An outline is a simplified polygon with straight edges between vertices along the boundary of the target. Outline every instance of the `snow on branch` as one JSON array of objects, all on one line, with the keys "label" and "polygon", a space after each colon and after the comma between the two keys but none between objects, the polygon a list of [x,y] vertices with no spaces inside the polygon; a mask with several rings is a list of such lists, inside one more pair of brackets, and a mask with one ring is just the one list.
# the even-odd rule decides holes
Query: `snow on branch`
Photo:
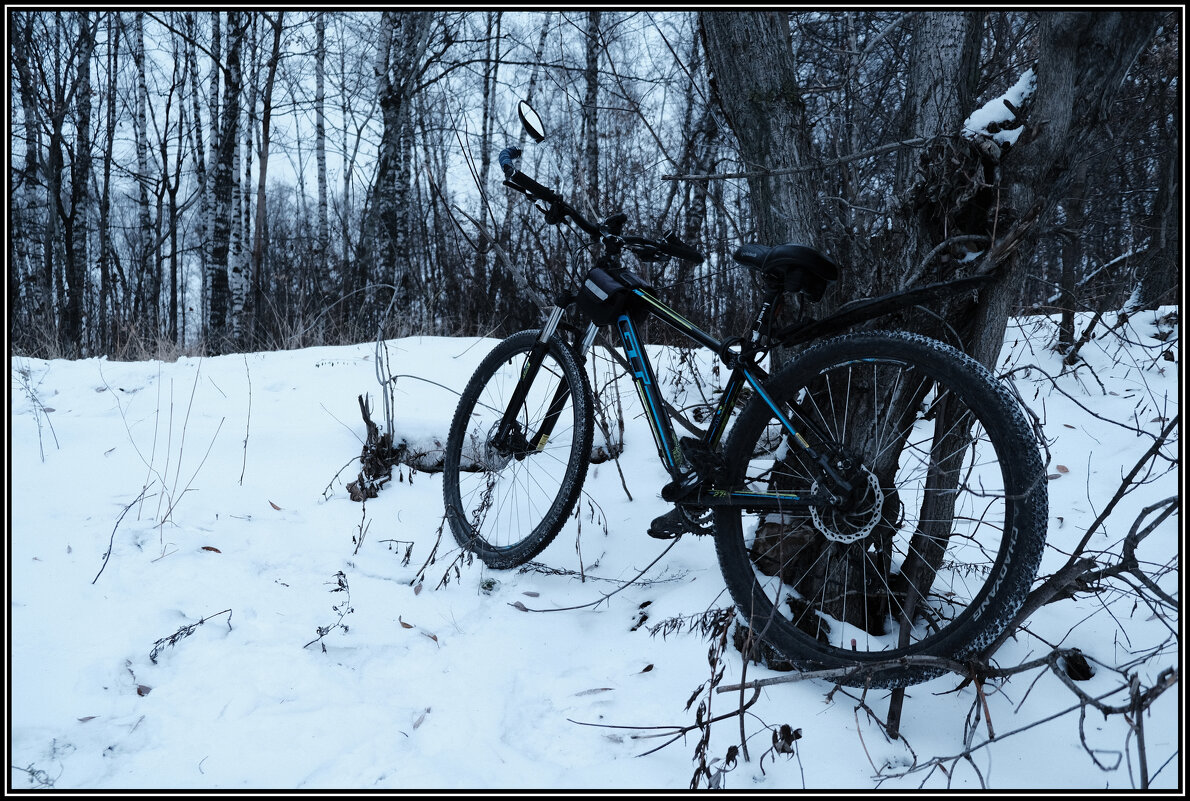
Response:
[{"label": "snow on branch", "polygon": [[1024,121],[1019,111],[1030,99],[1036,87],[1036,75],[1032,67],[1024,72],[1015,84],[1003,94],[989,101],[969,116],[962,126],[962,133],[966,138],[975,139],[980,136],[989,138],[1001,145],[1014,145],[1023,129]]}]

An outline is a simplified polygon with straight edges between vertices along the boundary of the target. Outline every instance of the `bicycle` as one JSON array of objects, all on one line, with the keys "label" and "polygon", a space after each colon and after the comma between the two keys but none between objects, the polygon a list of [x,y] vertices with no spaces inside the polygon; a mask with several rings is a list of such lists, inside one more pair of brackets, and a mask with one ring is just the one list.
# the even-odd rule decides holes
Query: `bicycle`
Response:
[{"label": "bicycle", "polygon": [[[733,258],[763,280],[764,299],[745,335],[720,340],[703,331],[659,299],[648,282],[621,263],[625,249],[644,262],[672,257],[698,263],[704,257],[671,233],[657,239],[625,235],[623,213],[593,223],[556,193],[515,168],[522,151],[510,146],[498,155],[507,185],[535,202],[550,224],[573,223],[602,250],[579,289],[559,297],[543,328],[516,333],[499,343],[481,363],[464,389],[451,424],[444,461],[444,502],[449,526],[457,542],[492,568],[513,568],[533,558],[552,541],[574,508],[586,474],[593,440],[592,390],[583,364],[599,329],[615,330],[662,462],[672,480],[660,492],[675,507],[649,525],[652,537],[713,534],[720,568],[739,615],[758,636],[800,670],[858,668],[839,682],[892,688],[927,680],[945,671],[909,657],[927,654],[962,661],[992,642],[1018,613],[1037,571],[1045,539],[1048,494],[1038,443],[1016,397],[982,365],[952,346],[916,334],[845,329],[950,292],[970,291],[980,280],[963,279],[852,302],[830,316],[774,330],[775,312],[784,292],[799,292],[814,302],[839,275],[835,262],[804,244],[742,245]],[[716,355],[730,371],[720,401],[700,434],[677,438],[642,340],[641,323],[654,318]],[[771,376],[759,364],[774,347],[810,344]],[[536,142],[545,138],[539,117],[522,101],[521,121]],[[586,329],[561,322],[565,310],[576,307]]]}]

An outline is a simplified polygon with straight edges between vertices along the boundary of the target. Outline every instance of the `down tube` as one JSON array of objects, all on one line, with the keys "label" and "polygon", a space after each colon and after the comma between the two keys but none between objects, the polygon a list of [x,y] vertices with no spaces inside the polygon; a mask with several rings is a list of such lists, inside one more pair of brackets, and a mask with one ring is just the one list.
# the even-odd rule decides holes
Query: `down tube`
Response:
[{"label": "down tube", "polygon": [[667,414],[663,410],[662,399],[658,391],[656,379],[633,321],[628,315],[621,315],[617,321],[617,329],[632,372],[632,376],[653,434],[659,455],[668,472],[676,478],[681,474],[680,467],[684,461]]}]

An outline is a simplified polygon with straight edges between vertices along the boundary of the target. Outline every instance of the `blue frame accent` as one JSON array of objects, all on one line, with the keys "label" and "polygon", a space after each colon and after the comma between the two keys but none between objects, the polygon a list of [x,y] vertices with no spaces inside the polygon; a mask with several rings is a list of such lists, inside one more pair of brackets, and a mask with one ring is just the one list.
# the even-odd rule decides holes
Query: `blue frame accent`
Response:
[{"label": "blue frame accent", "polygon": [[621,315],[616,321],[626,356],[633,371],[633,377],[646,412],[659,454],[668,471],[676,477],[679,473],[679,459],[670,443],[677,443],[667,416],[661,413],[660,399],[656,395],[656,383],[654,374],[632,320],[628,315]]}]

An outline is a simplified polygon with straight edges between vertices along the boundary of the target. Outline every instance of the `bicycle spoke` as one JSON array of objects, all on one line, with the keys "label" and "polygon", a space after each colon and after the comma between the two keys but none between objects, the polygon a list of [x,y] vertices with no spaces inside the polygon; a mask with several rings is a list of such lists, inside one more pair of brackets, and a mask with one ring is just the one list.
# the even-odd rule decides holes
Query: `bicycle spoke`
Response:
[{"label": "bicycle spoke", "polygon": [[[875,335],[863,340],[886,346],[879,357],[857,349],[832,361],[826,356],[775,376],[768,391],[775,403],[788,405],[790,419],[804,421],[813,448],[850,483],[842,485],[778,427],[769,408],[754,403],[748,423],[741,421],[729,444],[732,454],[748,453],[747,461],[728,469],[734,485],[763,493],[785,492],[809,499],[801,514],[723,512],[717,519],[729,536],[739,536],[740,545],[719,548],[733,594],[750,599],[754,625],[795,656],[799,653],[831,654],[848,661],[863,657],[918,652],[970,617],[969,611],[986,597],[1003,560],[1014,503],[1024,493],[1007,491],[1004,454],[1013,450],[993,448],[980,413],[968,406],[967,374],[957,379],[932,354],[944,346],[895,343],[891,335]],[[1027,455],[1032,438],[1016,429],[1020,450]],[[746,569],[735,573],[740,556]],[[838,500],[826,502],[827,488]]]}]

